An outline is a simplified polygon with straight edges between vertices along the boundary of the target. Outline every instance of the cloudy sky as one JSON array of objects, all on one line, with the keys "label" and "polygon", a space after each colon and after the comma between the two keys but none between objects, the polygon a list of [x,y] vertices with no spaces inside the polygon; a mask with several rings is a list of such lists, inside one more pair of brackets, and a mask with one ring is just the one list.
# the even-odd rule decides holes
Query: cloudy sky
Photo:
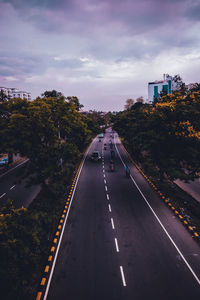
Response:
[{"label": "cloudy sky", "polygon": [[162,79],[163,73],[168,73],[172,75],[180,74],[186,83],[199,82],[200,58],[200,0],[0,0],[0,86],[13,87],[32,92],[32,99],[46,90],[55,89],[62,92],[65,96],[74,95],[78,96],[85,109],[110,110],[122,110],[127,97],[136,98],[142,95],[147,99],[147,82]]}]

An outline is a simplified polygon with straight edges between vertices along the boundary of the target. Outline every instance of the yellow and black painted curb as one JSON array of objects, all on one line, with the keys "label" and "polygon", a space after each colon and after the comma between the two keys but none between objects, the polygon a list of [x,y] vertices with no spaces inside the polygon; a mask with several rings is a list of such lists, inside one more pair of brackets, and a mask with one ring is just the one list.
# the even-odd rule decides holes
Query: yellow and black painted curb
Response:
[{"label": "yellow and black painted curb", "polygon": [[88,151],[90,146],[91,146],[92,142],[91,142],[89,146],[87,148],[79,165],[74,177],[73,178],[72,182],[71,187],[67,193],[66,192],[66,196],[63,210],[62,211],[58,225],[53,239],[52,244],[48,258],[48,260],[44,269],[40,284],[37,293],[36,300],[40,300],[43,299],[51,269],[53,264],[54,258],[60,238],[64,223],[67,213],[70,208],[72,199],[72,197],[75,187],[78,175],[83,164]]},{"label": "yellow and black painted curb", "polygon": [[168,197],[162,193],[146,175],[143,171],[136,163],[132,158],[122,143],[121,144],[124,150],[127,154],[129,158],[131,161],[141,174],[151,186],[157,193],[161,199],[171,210],[175,215],[184,225],[190,233],[194,239],[195,238],[198,241],[200,241],[200,233],[199,233],[195,230],[195,226],[194,226],[191,224],[189,222],[178,210],[173,203],[173,201]]}]

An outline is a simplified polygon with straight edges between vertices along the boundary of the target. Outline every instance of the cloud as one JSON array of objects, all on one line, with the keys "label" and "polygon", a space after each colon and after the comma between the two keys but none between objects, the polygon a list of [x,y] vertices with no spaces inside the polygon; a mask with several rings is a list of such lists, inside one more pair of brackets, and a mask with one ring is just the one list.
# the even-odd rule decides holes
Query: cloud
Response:
[{"label": "cloud", "polygon": [[19,79],[15,77],[11,76],[5,76],[5,78],[4,76],[5,80],[9,82],[18,81]]},{"label": "cloud", "polygon": [[161,78],[163,73],[181,74],[186,81],[198,80],[197,67],[199,63],[200,38],[199,34],[200,26],[198,10],[199,10],[199,0],[168,0],[164,1],[156,0],[73,0],[68,1],[60,0],[56,1],[36,0],[0,0],[0,38],[1,42],[0,57],[0,85],[4,85],[9,81],[17,79],[17,83],[21,89],[31,90],[34,98],[47,89],[57,89],[68,95],[77,95],[86,107],[111,109],[122,108],[127,97],[135,98],[142,95],[147,98],[147,82]]},{"label": "cloud", "polygon": [[200,5],[199,1],[197,2],[195,1],[194,3],[189,6],[187,11],[186,14],[186,18],[187,16],[190,20],[199,21],[200,21]]}]

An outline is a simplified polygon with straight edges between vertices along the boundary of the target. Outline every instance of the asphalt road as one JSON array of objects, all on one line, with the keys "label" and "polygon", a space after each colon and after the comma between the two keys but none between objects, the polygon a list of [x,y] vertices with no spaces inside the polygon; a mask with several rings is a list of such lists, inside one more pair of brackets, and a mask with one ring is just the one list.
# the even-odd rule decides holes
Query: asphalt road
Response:
[{"label": "asphalt road", "polygon": [[39,192],[40,190],[40,186],[38,185],[34,185],[27,187],[27,178],[22,180],[20,180],[20,175],[22,171],[22,168],[24,168],[26,163],[22,161],[17,165],[16,166],[0,176],[0,206],[2,206],[7,200],[8,199],[12,199],[13,203],[16,208],[19,208],[23,206],[28,207],[29,205],[34,199]]},{"label": "asphalt road", "polygon": [[[144,300],[148,299],[159,300],[189,300],[200,300],[200,248],[181,223],[164,204],[130,161],[123,149],[116,134],[114,139],[110,139],[117,144],[113,148],[116,154],[115,161],[115,172],[109,171],[110,151],[109,146],[105,152],[102,148],[104,143],[109,143],[110,135],[108,131],[102,142],[94,141],[88,155],[91,155],[92,151],[97,150],[103,153],[103,158],[101,162],[91,162],[87,156],[81,172],[75,193],[58,255],[49,289],[46,290],[45,299],[52,300],[98,300],[102,299],[117,300]],[[129,165],[132,178],[126,178],[123,163]]]}]

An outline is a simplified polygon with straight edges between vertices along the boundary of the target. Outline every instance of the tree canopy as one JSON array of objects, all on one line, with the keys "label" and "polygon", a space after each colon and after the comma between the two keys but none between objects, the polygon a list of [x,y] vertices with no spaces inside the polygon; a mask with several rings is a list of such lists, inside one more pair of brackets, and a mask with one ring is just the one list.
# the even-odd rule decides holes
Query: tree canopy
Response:
[{"label": "tree canopy", "polygon": [[154,107],[147,104],[137,103],[132,106],[131,109],[120,113],[116,116],[114,127],[125,140],[129,146],[136,159],[141,162],[144,166],[149,167],[149,171],[156,173],[161,180],[165,177],[171,180],[179,178],[186,181],[191,180],[199,176],[200,168],[199,160],[200,150],[200,91],[187,91],[184,95],[181,89],[171,95],[164,95]]},{"label": "tree canopy", "polygon": [[44,184],[47,179],[49,180],[54,174],[60,170],[62,164],[69,162],[73,163],[78,158],[91,137],[99,131],[99,127],[96,121],[90,117],[81,114],[77,111],[80,106],[79,101],[77,97],[72,97],[66,101],[65,97],[60,97],[55,90],[57,97],[38,98],[31,102],[25,99],[15,98],[0,103],[0,116],[1,120],[0,125],[1,141],[1,153],[11,152],[18,153],[22,156],[29,158],[30,172],[35,174],[37,181]]}]

